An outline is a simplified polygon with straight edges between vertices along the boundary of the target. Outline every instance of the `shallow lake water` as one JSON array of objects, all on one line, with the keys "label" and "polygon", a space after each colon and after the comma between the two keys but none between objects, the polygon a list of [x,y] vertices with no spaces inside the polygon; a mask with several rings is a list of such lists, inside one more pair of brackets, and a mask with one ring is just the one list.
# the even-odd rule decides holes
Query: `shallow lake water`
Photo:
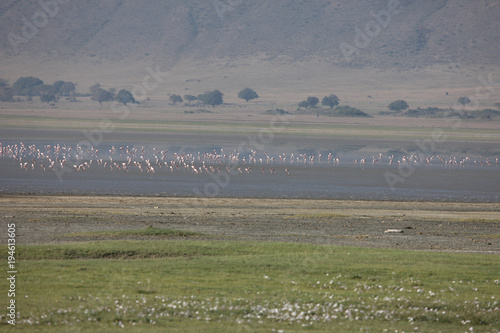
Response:
[{"label": "shallow lake water", "polygon": [[484,202],[500,202],[500,164],[496,157],[410,156],[393,156],[352,153],[319,154],[312,152],[251,151],[238,152],[227,147],[214,149],[192,148],[188,151],[175,146],[166,147],[119,145],[100,146],[97,152],[73,145],[59,145],[48,142],[25,143],[3,142],[0,160],[0,194],[50,194],[170,196],[281,198],[447,201]]}]

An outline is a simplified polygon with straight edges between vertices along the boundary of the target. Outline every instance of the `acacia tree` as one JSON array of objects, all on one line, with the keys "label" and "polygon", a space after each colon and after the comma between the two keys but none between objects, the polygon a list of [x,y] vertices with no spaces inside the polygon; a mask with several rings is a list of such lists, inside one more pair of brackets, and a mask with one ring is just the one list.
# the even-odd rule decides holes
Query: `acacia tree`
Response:
[{"label": "acacia tree", "polygon": [[319,99],[318,98],[313,96],[309,96],[306,100],[310,107],[314,107],[319,103]]},{"label": "acacia tree", "polygon": [[463,96],[458,98],[458,103],[462,104],[464,106],[470,103],[471,101],[468,96]]},{"label": "acacia tree", "polygon": [[170,99],[170,100],[174,105],[175,106],[178,102],[181,103],[183,102],[183,99],[180,95],[176,94],[172,94],[169,99]]},{"label": "acacia tree", "polygon": [[76,89],[76,85],[72,82],[68,81],[69,82],[63,81],[56,81],[53,85],[56,94],[58,94],[62,96],[69,96],[73,93],[74,93]]},{"label": "acacia tree", "polygon": [[112,101],[113,99],[113,93],[109,91],[104,90],[99,83],[96,83],[96,84],[90,87],[91,96],[91,100],[93,100],[97,101],[101,104],[106,101]]},{"label": "acacia tree", "polygon": [[336,95],[332,94],[328,95],[330,96],[325,96],[322,100],[321,104],[324,106],[328,106],[328,107],[332,108],[338,105],[340,101],[340,100]]},{"label": "acacia tree", "polygon": [[31,77],[22,77],[17,80],[13,85],[13,87],[15,94],[23,96],[32,96],[37,94],[37,90],[40,86],[44,84],[43,81],[38,78],[30,76]]},{"label": "acacia tree", "polygon": [[135,103],[136,101],[131,92],[127,90],[123,89],[116,94],[116,95],[114,99],[119,102],[124,104],[125,105],[128,103]]},{"label": "acacia tree", "polygon": [[249,88],[245,88],[238,93],[238,97],[245,100],[247,102],[250,100],[259,98],[259,96],[253,89]]},{"label": "acacia tree", "polygon": [[392,102],[388,105],[388,109],[392,111],[399,112],[405,110],[409,108],[409,106],[406,101],[402,100],[397,100]]},{"label": "acacia tree", "polygon": [[188,103],[193,101],[197,99],[197,97],[193,95],[187,94],[188,95],[184,95],[184,100],[187,100],[188,102]]},{"label": "acacia tree", "polygon": [[215,90],[210,92],[206,92],[203,94],[198,95],[197,99],[202,101],[203,103],[207,105],[211,105],[215,107],[217,105],[221,105],[223,102],[223,93],[218,90]]}]

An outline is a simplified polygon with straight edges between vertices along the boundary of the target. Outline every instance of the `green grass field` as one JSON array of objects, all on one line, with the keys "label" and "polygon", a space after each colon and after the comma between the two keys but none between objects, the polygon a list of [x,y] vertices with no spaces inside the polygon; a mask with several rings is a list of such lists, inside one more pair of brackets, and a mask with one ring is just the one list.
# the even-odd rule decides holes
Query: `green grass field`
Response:
[{"label": "green grass field", "polygon": [[[307,137],[313,135],[318,138],[351,138],[371,140],[375,139],[396,140],[423,140],[432,138],[442,140],[439,142],[459,142],[463,141],[472,142],[498,142],[500,138],[497,129],[483,129],[462,127],[452,128],[453,123],[445,124],[450,127],[439,128],[427,127],[414,127],[410,128],[392,124],[376,125],[370,123],[362,124],[346,124],[302,122],[291,122],[287,117],[279,120],[267,119],[237,121],[233,119],[225,120],[218,119],[198,121],[194,119],[190,120],[146,120],[128,119],[122,120],[116,119],[108,120],[108,125],[113,127],[110,131],[138,133],[188,133],[216,135],[249,135],[257,133],[261,130],[272,128],[275,135],[285,137]],[[51,118],[35,116],[22,116],[0,115],[0,128],[17,128],[27,130],[31,129],[83,130],[91,130],[100,128],[101,119],[90,119],[74,117],[63,117]]]},{"label": "green grass field", "polygon": [[[17,246],[17,261],[16,300],[18,315],[16,327],[8,326],[5,309],[1,314],[1,331],[77,332],[81,331],[104,332],[117,331],[160,332],[291,332],[295,331],[376,332],[498,332],[500,328],[500,263],[497,256],[367,249],[284,243],[175,240],[166,239],[150,241],[108,241],[55,245]],[[6,305],[7,279],[0,279],[0,288],[3,292],[2,302]],[[7,246],[1,246],[2,259],[6,258]]]}]

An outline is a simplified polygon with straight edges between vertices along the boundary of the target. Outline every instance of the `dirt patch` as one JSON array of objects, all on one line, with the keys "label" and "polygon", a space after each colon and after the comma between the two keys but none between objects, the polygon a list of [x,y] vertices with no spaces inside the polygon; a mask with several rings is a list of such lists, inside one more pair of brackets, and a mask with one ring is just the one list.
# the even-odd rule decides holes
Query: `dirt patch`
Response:
[{"label": "dirt patch", "polygon": [[[363,201],[280,199],[252,199],[218,198],[210,199],[188,198],[45,196],[4,196],[0,198],[1,211],[0,220],[6,230],[7,223],[16,223],[18,244],[50,244],[103,239],[88,237],[71,237],[74,232],[137,230],[148,226],[196,232],[206,234],[208,239],[247,241],[276,241],[399,249],[500,254],[500,203],[443,203],[419,202]],[[401,229],[403,233],[383,233],[389,229]],[[1,243],[6,244],[6,238],[2,237]]]}]

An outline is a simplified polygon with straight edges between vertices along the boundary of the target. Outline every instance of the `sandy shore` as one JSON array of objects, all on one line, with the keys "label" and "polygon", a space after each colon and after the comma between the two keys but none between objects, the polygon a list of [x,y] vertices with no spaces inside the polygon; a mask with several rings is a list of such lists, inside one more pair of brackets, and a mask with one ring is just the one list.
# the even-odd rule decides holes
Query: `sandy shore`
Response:
[{"label": "sandy shore", "polygon": [[[500,254],[500,203],[453,203],[369,201],[319,200],[284,199],[188,198],[62,196],[0,196],[0,220],[6,231],[8,223],[16,223],[18,244],[47,244],[99,240],[106,239],[100,236],[80,234],[92,231],[113,231],[143,229],[149,226],[198,232],[206,234],[199,239],[254,241],[280,241],[396,249]],[[403,232],[386,233],[390,229],[396,229]],[[0,239],[2,244],[6,244],[6,235]]]}]

